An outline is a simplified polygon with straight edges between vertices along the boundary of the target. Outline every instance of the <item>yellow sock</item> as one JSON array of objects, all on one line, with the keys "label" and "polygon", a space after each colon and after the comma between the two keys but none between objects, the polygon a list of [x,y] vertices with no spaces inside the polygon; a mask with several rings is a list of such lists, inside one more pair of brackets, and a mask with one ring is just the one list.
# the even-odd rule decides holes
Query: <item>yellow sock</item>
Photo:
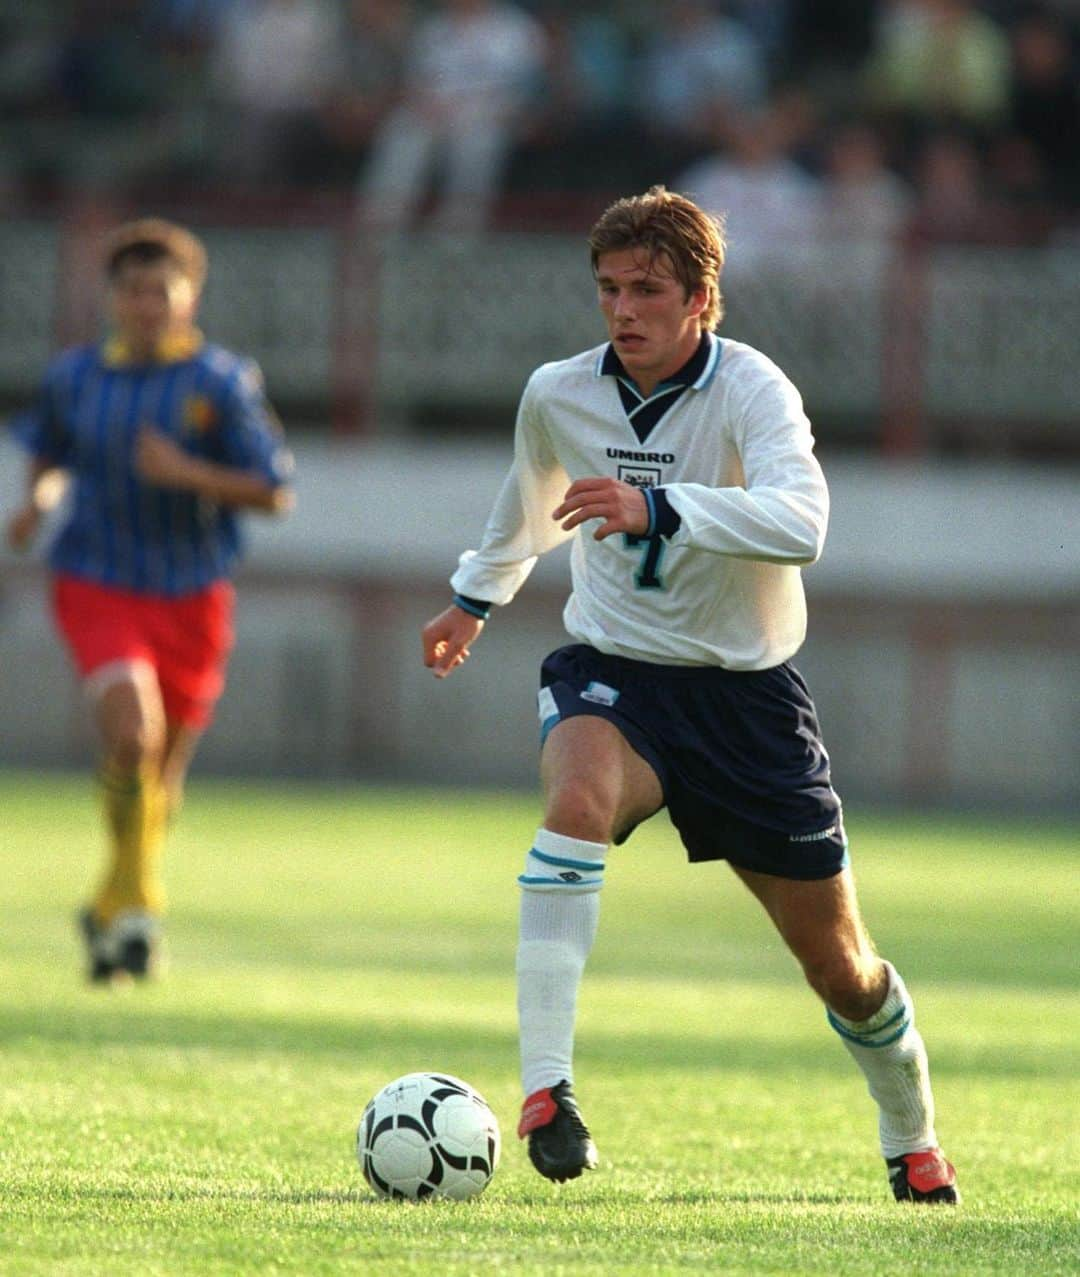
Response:
[{"label": "yellow sock", "polygon": [[111,863],[101,890],[95,902],[94,911],[99,921],[106,926],[123,910],[141,910],[157,916],[164,911],[165,899],[159,873],[167,813],[167,798],[156,769],[144,768],[133,774],[106,762],[100,772],[107,826],[110,836]]}]

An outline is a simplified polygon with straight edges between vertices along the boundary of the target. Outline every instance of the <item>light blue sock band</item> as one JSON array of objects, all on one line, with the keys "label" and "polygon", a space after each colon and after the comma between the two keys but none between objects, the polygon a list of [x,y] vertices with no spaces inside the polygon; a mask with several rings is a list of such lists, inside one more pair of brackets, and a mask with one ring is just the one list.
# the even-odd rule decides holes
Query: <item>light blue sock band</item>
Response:
[{"label": "light blue sock band", "polygon": [[826,1008],[827,1019],[832,1028],[847,1042],[863,1047],[874,1048],[887,1047],[900,1040],[913,1024],[913,1006],[902,981],[891,964],[886,964],[889,975],[889,988],[884,1003],[874,1015],[863,1021],[852,1021],[838,1015],[830,1008]]},{"label": "light blue sock band", "polygon": [[605,867],[603,856],[606,850],[605,845],[571,838],[541,828],[526,859],[525,870],[517,880],[523,889],[535,891],[580,892],[598,891],[602,886]]}]

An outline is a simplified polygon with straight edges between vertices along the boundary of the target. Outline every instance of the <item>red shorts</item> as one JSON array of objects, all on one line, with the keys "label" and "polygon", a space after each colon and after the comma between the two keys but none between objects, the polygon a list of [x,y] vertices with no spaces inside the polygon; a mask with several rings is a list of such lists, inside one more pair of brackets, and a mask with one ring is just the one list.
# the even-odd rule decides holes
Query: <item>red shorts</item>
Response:
[{"label": "red shorts", "polygon": [[84,679],[106,671],[106,667],[140,663],[151,666],[156,674],[168,720],[194,727],[204,727],[211,721],[214,705],[224,689],[226,663],[233,643],[234,589],[229,581],[219,581],[197,593],[177,598],[143,594],[59,574],[53,584],[53,608],[57,624],[70,649],[78,671]]}]

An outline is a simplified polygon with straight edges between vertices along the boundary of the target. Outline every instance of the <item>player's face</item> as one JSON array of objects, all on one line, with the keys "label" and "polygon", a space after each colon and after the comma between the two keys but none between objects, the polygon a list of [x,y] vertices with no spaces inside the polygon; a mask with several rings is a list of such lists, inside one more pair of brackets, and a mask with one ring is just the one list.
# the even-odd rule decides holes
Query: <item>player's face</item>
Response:
[{"label": "player's face", "polygon": [[133,351],[139,354],[150,354],[166,334],[187,328],[193,321],[197,299],[192,283],[168,261],[151,263],[125,263],[112,282],[111,299],[113,318],[117,330]]},{"label": "player's face", "polygon": [[597,280],[600,304],[613,346],[626,369],[646,396],[666,377],[678,370],[695,352],[701,336],[700,316],[708,300],[704,288],[689,294],[672,272],[670,260],[664,255],[651,259],[644,249],[630,248],[602,254],[597,261]]}]

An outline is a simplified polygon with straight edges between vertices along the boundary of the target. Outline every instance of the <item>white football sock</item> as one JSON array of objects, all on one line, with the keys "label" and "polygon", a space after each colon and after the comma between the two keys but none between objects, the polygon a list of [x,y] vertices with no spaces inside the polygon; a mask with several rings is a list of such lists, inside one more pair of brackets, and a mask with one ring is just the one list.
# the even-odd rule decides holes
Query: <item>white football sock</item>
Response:
[{"label": "white football sock", "polygon": [[828,1019],[865,1075],[870,1093],[879,1106],[879,1131],[882,1153],[886,1158],[937,1147],[937,1139],[934,1128],[934,1103],[930,1085],[927,1054],[921,1036],[914,1026],[913,1006],[903,982],[891,964],[885,962],[889,977],[888,993],[881,1009],[866,1021],[850,1021],[828,1009]]},{"label": "white football sock", "polygon": [[578,987],[596,934],[606,845],[572,838],[540,828],[518,884],[522,887],[519,941],[516,961],[522,1081],[525,1096],[564,1080],[573,1081],[572,1058]]}]

